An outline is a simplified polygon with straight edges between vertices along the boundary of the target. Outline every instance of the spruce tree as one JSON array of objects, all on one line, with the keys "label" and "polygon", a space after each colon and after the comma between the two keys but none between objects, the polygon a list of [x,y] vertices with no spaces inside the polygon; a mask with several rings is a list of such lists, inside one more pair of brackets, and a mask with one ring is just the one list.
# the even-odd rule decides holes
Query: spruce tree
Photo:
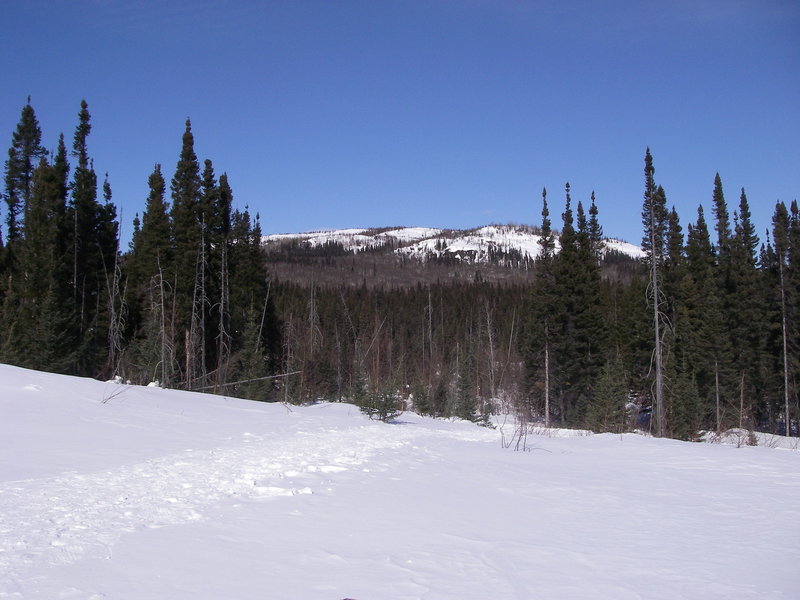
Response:
[{"label": "spruce tree", "polygon": [[716,244],[718,260],[726,271],[730,258],[730,250],[731,236],[730,217],[723,191],[721,179],[718,172],[715,177],[713,194],[712,198],[713,206],[713,212],[716,222],[717,243]]},{"label": "spruce tree", "polygon": [[201,195],[201,181],[198,161],[194,149],[194,138],[191,127],[191,122],[187,118],[182,139],[182,149],[171,184],[172,203],[171,216],[175,248],[175,262],[178,284],[177,292],[181,301],[181,310],[183,322],[188,323],[189,303],[194,288],[197,262],[200,248],[202,209],[200,201]]},{"label": "spruce tree", "polygon": [[663,268],[663,288],[665,311],[670,323],[674,328],[677,315],[677,307],[680,302],[680,294],[679,287],[684,268],[684,243],[682,229],[677,211],[673,207],[667,218],[666,244]]},{"label": "spruce tree", "polygon": [[45,157],[47,153],[41,144],[42,133],[29,97],[27,103],[23,108],[18,126],[12,135],[12,142],[8,152],[8,158],[5,164],[5,180],[6,222],[7,228],[6,243],[7,249],[12,249],[15,242],[20,238],[22,223],[32,194],[33,180],[33,173],[41,158]]},{"label": "spruce tree", "polygon": [[454,414],[461,419],[473,421],[477,419],[478,405],[478,400],[476,392],[474,379],[475,361],[471,340],[468,340],[463,356],[459,357],[459,362],[457,372],[456,404]]},{"label": "spruce tree", "polygon": [[542,189],[542,217],[541,234],[537,242],[540,248],[539,255],[536,265],[536,277],[529,298],[529,311],[526,330],[526,377],[529,394],[540,401],[539,406],[544,419],[545,427],[550,427],[551,405],[551,395],[553,387],[553,347],[552,342],[555,331],[555,319],[559,306],[554,274],[555,239],[551,226],[547,201],[547,189]]},{"label": "spruce tree", "polygon": [[778,273],[778,294],[780,305],[780,320],[782,383],[784,406],[783,420],[785,427],[785,435],[791,435],[792,413],[791,409],[792,383],[794,376],[792,369],[794,362],[791,357],[793,342],[791,335],[793,328],[792,322],[794,303],[794,296],[797,292],[792,289],[792,257],[793,253],[791,244],[793,236],[792,221],[786,206],[783,202],[778,202],[772,219],[773,229],[775,259]]},{"label": "spruce tree", "polygon": [[589,209],[589,221],[588,228],[592,254],[599,263],[605,246],[603,236],[603,229],[598,220],[598,209],[596,203],[594,189],[591,194],[591,205]]},{"label": "spruce tree", "polygon": [[700,423],[699,417],[700,409],[700,396],[690,369],[687,364],[682,364],[671,361],[668,371],[669,372],[666,398],[669,428],[669,437],[686,441],[692,441],[696,439]]},{"label": "spruce tree", "polygon": [[574,229],[569,184],[565,188],[566,198],[565,211],[562,215],[561,250],[554,260],[554,271],[558,302],[562,305],[555,318],[554,356],[556,369],[556,385],[559,413],[563,422],[570,424],[580,424],[587,406],[591,403],[591,385],[596,378],[605,359],[602,348],[605,342],[604,320],[602,314],[599,268],[592,252],[587,220],[581,202],[577,207],[578,230]]},{"label": "spruce tree", "polygon": [[662,286],[662,274],[665,251],[665,236],[667,219],[666,198],[663,188],[655,184],[654,175],[655,171],[650,151],[647,147],[645,159],[645,187],[642,217],[644,232],[642,248],[645,252],[649,273],[648,297],[652,307],[653,338],[654,342],[653,365],[654,369],[653,402],[654,434],[659,437],[666,434],[666,421],[664,401],[664,355],[662,345],[662,332],[664,325],[664,302]]},{"label": "spruce tree", "polygon": [[135,293],[142,294],[149,284],[151,278],[161,269],[171,272],[173,252],[173,236],[168,204],[165,199],[166,184],[161,171],[161,165],[157,163],[148,178],[149,191],[139,230],[133,235],[131,255],[127,258],[131,285]]},{"label": "spruce tree", "polygon": [[[734,235],[731,241],[731,265],[727,291],[729,300],[726,313],[732,353],[732,369],[737,382],[740,410],[747,408],[749,412],[758,406],[745,406],[745,400],[763,397],[764,385],[766,330],[766,309],[760,289],[757,255],[759,240],[755,232],[746,195],[742,187],[738,211],[734,215]],[[739,420],[744,421],[748,415],[741,414]]]},{"label": "spruce tree", "polygon": [[709,234],[702,206],[698,206],[698,218],[694,225],[690,225],[686,247],[686,269],[680,288],[681,301],[677,316],[677,346],[674,353],[676,363],[672,371],[674,377],[682,376],[685,383],[691,379],[702,401],[700,416],[707,427],[720,431],[724,424],[726,401],[730,396],[728,363],[730,354],[722,304],[716,271],[716,256]]},{"label": "spruce tree", "polygon": [[176,345],[183,350],[179,354],[183,368],[183,379],[187,387],[198,385],[204,375],[206,366],[204,361],[205,343],[204,318],[207,298],[204,280],[207,267],[204,244],[203,217],[201,202],[201,184],[199,164],[194,149],[194,139],[190,121],[187,117],[182,138],[182,149],[171,184],[172,202],[171,218],[173,226],[175,249],[175,291],[177,303],[176,332],[186,343]]},{"label": "spruce tree", "polygon": [[593,385],[593,400],[587,409],[585,419],[585,426],[592,431],[599,433],[607,432],[622,433],[626,427],[626,410],[628,391],[626,384],[626,376],[621,362],[616,357],[607,361]]},{"label": "spruce tree", "polygon": [[73,139],[73,155],[76,161],[71,188],[71,200],[67,217],[72,222],[69,240],[72,267],[71,280],[75,316],[76,358],[75,372],[81,375],[97,375],[106,355],[105,324],[100,322],[104,304],[105,273],[104,254],[110,251],[101,241],[106,239],[104,224],[113,219],[97,202],[97,178],[88,154],[87,140],[91,131],[90,116],[87,103],[83,99],[78,122]]}]

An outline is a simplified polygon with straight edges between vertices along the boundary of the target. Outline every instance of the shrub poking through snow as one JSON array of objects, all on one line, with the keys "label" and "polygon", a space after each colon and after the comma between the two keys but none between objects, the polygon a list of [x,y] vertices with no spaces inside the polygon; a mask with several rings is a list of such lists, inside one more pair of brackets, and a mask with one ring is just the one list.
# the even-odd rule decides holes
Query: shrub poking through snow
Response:
[{"label": "shrub poking through snow", "polygon": [[367,394],[363,396],[358,404],[361,411],[372,419],[376,419],[385,422],[395,418],[402,414],[401,403],[397,396],[396,391],[391,387],[387,386],[377,390],[370,390]]}]

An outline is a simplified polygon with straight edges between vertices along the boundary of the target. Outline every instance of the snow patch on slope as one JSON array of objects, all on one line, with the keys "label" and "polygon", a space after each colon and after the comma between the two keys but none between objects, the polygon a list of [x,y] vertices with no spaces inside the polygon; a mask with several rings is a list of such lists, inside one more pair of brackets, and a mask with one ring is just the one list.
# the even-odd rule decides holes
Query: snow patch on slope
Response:
[{"label": "snow patch on slope", "polygon": [[[467,263],[490,263],[499,256],[513,256],[523,260],[535,260],[540,255],[539,236],[531,227],[518,225],[490,225],[472,230],[447,230],[423,227],[402,227],[388,230],[350,229],[310,232],[295,234],[274,234],[263,237],[266,245],[295,240],[313,247],[318,247],[331,242],[340,244],[349,251],[356,252],[366,249],[383,247],[391,243],[395,253],[412,257],[424,261],[429,258],[449,256]],[[612,238],[605,240],[605,252],[612,251],[638,259],[645,257],[643,251],[633,244]],[[561,248],[557,238],[554,245],[557,253]]]},{"label": "snow patch on slope", "polygon": [[604,241],[605,247],[604,251],[613,251],[637,259],[642,259],[646,256],[644,251],[639,247],[624,241],[618,240],[613,238],[609,238]]},{"label": "snow patch on slope", "polygon": [[263,243],[268,245],[276,242],[297,241],[307,244],[311,247],[318,247],[330,243],[340,244],[350,251],[355,252],[372,247],[379,247],[384,245],[386,241],[371,235],[367,235],[365,229],[342,229],[338,230],[307,232],[298,234],[271,234],[263,237]]}]

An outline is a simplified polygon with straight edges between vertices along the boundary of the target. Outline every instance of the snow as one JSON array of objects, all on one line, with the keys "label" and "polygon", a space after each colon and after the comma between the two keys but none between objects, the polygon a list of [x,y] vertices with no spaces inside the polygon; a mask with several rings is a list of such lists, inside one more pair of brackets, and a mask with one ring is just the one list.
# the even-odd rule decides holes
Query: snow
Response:
[{"label": "snow", "polygon": [[437,236],[443,231],[441,229],[422,227],[405,227],[391,230],[378,234],[378,238],[384,237],[393,238],[403,242],[411,242]]},{"label": "snow", "polygon": [[408,254],[423,260],[429,255],[440,256],[446,254],[452,254],[470,262],[479,263],[490,261],[489,250],[508,252],[514,250],[519,251],[523,257],[534,259],[539,255],[540,247],[538,242],[540,237],[524,227],[509,225],[491,225],[474,230],[458,232],[450,232],[446,235],[438,235],[424,239],[412,244],[396,249],[394,252]]},{"label": "snow", "polygon": [[[540,254],[539,237],[528,227],[516,225],[489,225],[478,229],[461,231],[421,227],[402,227],[377,233],[367,229],[347,229],[289,234],[274,234],[263,237],[265,245],[290,240],[300,240],[315,247],[330,242],[340,243],[347,249],[354,252],[367,248],[384,246],[392,239],[400,245],[393,250],[398,254],[404,254],[424,260],[430,256],[455,255],[466,261],[474,263],[489,262],[489,248],[502,252],[519,251],[523,257],[536,258]],[[638,246],[619,240],[612,238],[605,240],[606,250],[612,250],[631,257],[641,259],[646,255]],[[560,249],[559,240],[555,240],[556,252]]]},{"label": "snow", "polygon": [[607,251],[612,250],[621,254],[623,254],[636,259],[643,259],[646,255],[644,251],[639,247],[624,241],[611,238],[605,240],[605,250]]},{"label": "snow", "polygon": [[349,404],[294,407],[54,375],[0,365],[0,598],[236,599],[263,598],[444,598],[699,598],[775,599],[800,597],[796,568],[800,557],[800,454],[797,450],[660,440],[638,435],[529,435],[526,453],[502,447],[501,430],[404,414],[393,425],[370,421]]},{"label": "snow", "polygon": [[268,244],[274,242],[297,240],[308,244],[312,247],[318,247],[332,242],[341,244],[350,251],[355,252],[367,248],[385,245],[385,240],[379,239],[372,235],[365,234],[365,229],[346,229],[308,232],[297,234],[272,234],[263,237],[263,243]]}]

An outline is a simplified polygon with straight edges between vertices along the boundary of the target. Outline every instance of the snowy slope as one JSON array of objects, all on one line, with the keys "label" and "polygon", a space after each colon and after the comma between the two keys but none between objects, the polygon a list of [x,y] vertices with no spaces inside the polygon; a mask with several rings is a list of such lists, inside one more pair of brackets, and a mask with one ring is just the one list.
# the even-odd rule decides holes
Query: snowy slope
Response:
[{"label": "snowy slope", "polygon": [[500,447],[501,431],[404,414],[395,425],[371,422],[350,405],[321,404],[300,409],[184,392],[118,385],[41,373],[0,365],[0,598],[236,599],[277,598],[339,599],[634,598],[663,599],[690,598],[785,599],[800,597],[796,568],[800,557],[800,452],[762,447],[751,448],[657,440],[635,435],[529,436],[527,453]]},{"label": "snowy slope", "polygon": [[[518,225],[491,225],[472,230],[448,230],[420,227],[402,227],[389,230],[379,229],[348,229],[287,234],[274,234],[263,237],[266,247],[290,241],[297,241],[315,247],[332,242],[341,244],[347,249],[355,252],[370,248],[379,248],[391,243],[395,253],[408,255],[423,261],[433,256],[438,257],[449,255],[470,263],[484,263],[490,261],[490,252],[501,253],[518,252],[522,258],[534,259],[539,255],[540,249],[538,242],[540,238],[530,227]],[[641,258],[645,255],[639,247],[617,239],[607,239],[606,250],[611,250],[635,258]]]}]

